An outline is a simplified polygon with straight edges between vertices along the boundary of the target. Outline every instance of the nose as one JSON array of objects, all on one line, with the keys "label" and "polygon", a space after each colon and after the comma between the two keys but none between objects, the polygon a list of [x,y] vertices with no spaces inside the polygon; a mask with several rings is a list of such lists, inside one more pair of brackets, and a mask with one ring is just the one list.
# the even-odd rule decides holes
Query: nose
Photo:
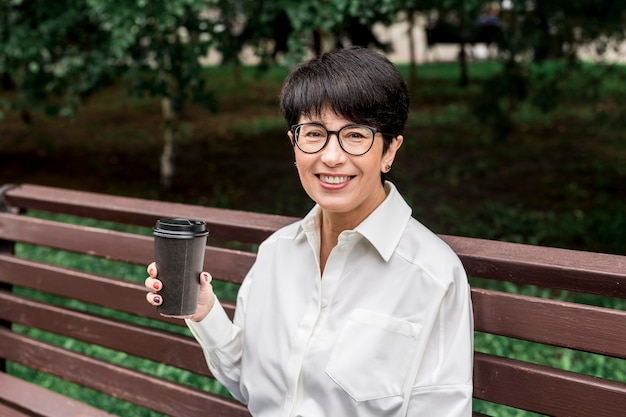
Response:
[{"label": "nose", "polygon": [[324,163],[330,167],[333,167],[342,164],[345,160],[346,154],[340,146],[338,134],[335,132],[329,132],[329,136],[327,144],[321,152],[321,159]]}]

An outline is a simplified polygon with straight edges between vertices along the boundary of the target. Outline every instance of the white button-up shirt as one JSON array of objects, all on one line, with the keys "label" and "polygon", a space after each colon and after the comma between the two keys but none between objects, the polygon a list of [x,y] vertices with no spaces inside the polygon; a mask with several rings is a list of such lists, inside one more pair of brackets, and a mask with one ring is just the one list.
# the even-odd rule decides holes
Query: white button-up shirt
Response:
[{"label": "white button-up shirt", "polygon": [[473,339],[473,324],[469,288],[465,272],[458,258],[446,244],[412,217],[410,208],[391,183],[386,183],[387,199],[355,229],[342,232],[322,274],[319,267],[320,233],[317,206],[301,221],[279,230],[260,245],[256,261],[240,288],[233,323],[218,303],[201,323],[187,322],[190,329],[203,348],[210,369],[218,380],[257,417],[302,416],[310,417],[335,416],[365,417],[402,416],[444,417],[471,416]]}]

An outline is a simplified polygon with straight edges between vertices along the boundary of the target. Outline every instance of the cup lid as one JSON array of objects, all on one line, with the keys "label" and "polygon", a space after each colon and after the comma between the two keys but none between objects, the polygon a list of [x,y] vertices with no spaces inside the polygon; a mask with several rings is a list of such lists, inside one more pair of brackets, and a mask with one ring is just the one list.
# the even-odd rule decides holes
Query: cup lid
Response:
[{"label": "cup lid", "polygon": [[156,225],[153,229],[154,236],[181,238],[190,238],[204,236],[209,234],[205,221],[185,218],[168,218],[157,220]]}]

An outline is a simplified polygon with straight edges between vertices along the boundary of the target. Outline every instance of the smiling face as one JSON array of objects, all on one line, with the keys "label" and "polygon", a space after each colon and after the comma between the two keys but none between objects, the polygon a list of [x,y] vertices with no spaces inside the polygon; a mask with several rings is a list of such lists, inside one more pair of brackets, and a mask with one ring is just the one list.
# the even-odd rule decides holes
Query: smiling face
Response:
[{"label": "smiling face", "polygon": [[[392,164],[397,150],[404,139],[400,135],[392,141],[387,151],[383,155],[383,139],[381,133],[377,133],[371,149],[363,155],[357,156],[350,155],[342,150],[336,136],[332,134],[326,146],[319,152],[312,154],[304,153],[294,146],[296,164],[302,185],[307,194],[321,207],[324,216],[340,216],[354,227],[369,215],[385,198],[385,192],[381,180],[381,172],[387,171],[386,166]],[[354,122],[336,114],[328,108],[323,108],[320,114],[300,117],[299,123],[317,123],[323,125],[327,130],[336,131]],[[292,132],[287,132],[293,144],[294,138]]]}]

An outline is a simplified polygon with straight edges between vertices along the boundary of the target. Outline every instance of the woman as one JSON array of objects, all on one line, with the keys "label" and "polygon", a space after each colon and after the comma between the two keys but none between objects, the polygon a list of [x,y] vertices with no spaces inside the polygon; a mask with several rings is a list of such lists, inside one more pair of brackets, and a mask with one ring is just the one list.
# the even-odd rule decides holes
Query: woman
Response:
[{"label": "woman", "polygon": [[[287,134],[294,148],[295,163],[303,188],[316,204],[303,220],[279,230],[260,245],[256,261],[239,290],[234,321],[230,321],[211,289],[209,273],[202,273],[198,311],[186,322],[203,349],[211,372],[256,416],[471,416],[473,328],[469,289],[464,269],[454,252],[434,234],[411,217],[411,210],[391,182],[383,180],[403,142],[402,131],[408,115],[408,93],[404,80],[386,57],[362,47],[333,51],[293,69],[281,90],[280,106],[290,128]],[[162,287],[154,264],[149,265],[148,288]],[[162,301],[156,293],[149,293],[148,302],[157,305]]]}]

